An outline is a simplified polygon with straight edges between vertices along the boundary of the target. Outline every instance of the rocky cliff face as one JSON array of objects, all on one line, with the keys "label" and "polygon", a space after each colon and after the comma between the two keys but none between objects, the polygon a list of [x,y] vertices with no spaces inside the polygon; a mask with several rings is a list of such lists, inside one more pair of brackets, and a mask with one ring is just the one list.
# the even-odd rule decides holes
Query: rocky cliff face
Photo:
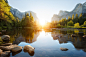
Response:
[{"label": "rocky cliff face", "polygon": [[[10,11],[14,16],[19,18],[21,20],[25,15],[25,13],[29,13],[30,15],[30,12],[32,13],[32,17],[33,16],[35,21],[38,21],[38,17],[37,17],[36,13],[32,12],[33,11],[22,12],[20,12],[20,11],[16,9],[11,7],[10,10]],[[8,0],[3,0],[7,3],[8,3]]]},{"label": "rocky cliff face", "polygon": [[[80,4],[77,4],[75,8],[70,12],[66,11],[62,11],[62,9],[57,16],[55,15],[53,15],[52,20],[53,21],[58,21],[63,18],[68,18],[68,16],[72,17],[73,13],[74,15],[78,14],[78,17],[81,13],[84,14],[86,13],[86,1],[84,4],[78,3]],[[57,19],[57,17],[58,17],[58,18]]]},{"label": "rocky cliff face", "polygon": [[[11,10],[11,12],[14,16],[19,18],[21,20],[25,15],[25,12],[24,12],[20,12],[20,11],[11,7],[10,12]],[[26,13],[29,13],[30,15],[30,12],[32,13],[32,17],[33,16],[35,21],[38,21],[38,19],[36,15],[36,13],[32,12],[33,11],[27,11]]]}]

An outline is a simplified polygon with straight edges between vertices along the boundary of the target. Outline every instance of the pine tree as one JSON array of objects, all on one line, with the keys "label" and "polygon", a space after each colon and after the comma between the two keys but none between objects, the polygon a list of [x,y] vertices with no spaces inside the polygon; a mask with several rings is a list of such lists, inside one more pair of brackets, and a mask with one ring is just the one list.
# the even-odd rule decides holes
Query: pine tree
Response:
[{"label": "pine tree", "polygon": [[74,13],[72,16],[72,21],[74,18]]},{"label": "pine tree", "polygon": [[82,12],[79,17],[80,20],[83,16],[82,15]]},{"label": "pine tree", "polygon": [[76,14],[75,18],[78,19],[78,14]]}]

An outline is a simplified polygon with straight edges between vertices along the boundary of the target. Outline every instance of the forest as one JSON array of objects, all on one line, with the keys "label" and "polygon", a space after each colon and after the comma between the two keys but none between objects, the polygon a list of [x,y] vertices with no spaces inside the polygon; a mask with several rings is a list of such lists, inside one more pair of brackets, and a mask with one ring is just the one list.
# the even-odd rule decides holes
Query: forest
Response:
[{"label": "forest", "polygon": [[24,27],[22,28],[26,27],[33,28],[33,29],[37,29],[40,25],[36,25],[39,24],[35,21],[34,20],[34,19],[31,13],[30,12],[30,16],[29,13],[25,13],[25,15],[20,21],[19,18],[12,16],[14,15],[10,12],[10,8],[11,8],[8,4],[8,2],[7,4],[5,0],[0,0],[0,31],[3,29],[8,29],[17,28],[21,27],[20,28]]},{"label": "forest", "polygon": [[47,27],[52,28],[86,28],[86,19],[85,14],[80,13],[82,14],[78,15],[77,13],[74,17],[74,13],[71,18],[69,15],[68,19],[66,18],[62,18],[61,20],[57,21],[47,22],[45,26],[43,27],[45,28],[49,28]]}]

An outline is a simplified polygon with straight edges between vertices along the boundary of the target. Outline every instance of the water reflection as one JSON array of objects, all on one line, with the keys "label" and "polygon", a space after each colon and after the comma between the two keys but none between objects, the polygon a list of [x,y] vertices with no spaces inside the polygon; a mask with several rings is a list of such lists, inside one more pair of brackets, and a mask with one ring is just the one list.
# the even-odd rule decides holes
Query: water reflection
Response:
[{"label": "water reflection", "polygon": [[22,50],[27,53],[27,51],[29,55],[32,56],[33,56],[35,52],[29,52],[26,50]]},{"label": "water reflection", "polygon": [[13,53],[12,51],[12,56],[14,56],[20,53],[22,50],[15,53],[16,52]]},{"label": "water reflection", "polygon": [[[82,38],[83,35],[86,34],[86,30],[84,29],[83,30],[73,29],[71,30],[64,31],[64,30],[61,31],[60,29],[59,31],[53,31],[51,34],[52,37],[53,37],[54,40],[58,40],[61,45],[62,43],[68,43],[68,42],[71,42],[74,46],[78,50],[82,49],[83,51],[86,52],[86,44],[85,43],[86,43],[86,38]],[[68,35],[68,33],[70,33],[70,34],[76,34],[77,35],[77,37],[71,37],[71,35]],[[60,38],[56,37],[56,35],[60,35],[61,33],[64,36]],[[67,33],[67,32],[69,32]],[[82,33],[83,32],[83,33]]]},{"label": "water reflection", "polygon": [[1,35],[10,35],[10,41],[8,42],[15,44],[20,44],[18,43],[23,42],[32,43],[36,41],[38,36],[39,36],[40,33],[37,31],[35,31],[31,29],[13,29],[15,30],[11,30],[4,33]]},{"label": "water reflection", "polygon": [[[9,43],[10,42],[14,44],[19,44],[17,45],[25,47],[23,46],[27,45],[30,45],[34,47],[35,47],[35,52],[30,54],[31,53],[25,52],[27,51],[22,51],[18,53],[12,53],[12,56],[9,56],[11,57],[15,56],[14,57],[20,56],[19,57],[31,56],[38,57],[42,56],[40,57],[44,56],[42,57],[48,57],[52,56],[53,57],[57,57],[57,56],[59,57],[64,56],[66,57],[83,56],[81,55],[86,56],[85,53],[86,55],[86,43],[85,45],[86,41],[86,38],[82,38],[83,35],[86,35],[86,29],[57,29],[45,31],[39,32],[41,31],[36,31],[29,29],[16,29],[8,31],[4,33],[3,34],[3,35],[7,35],[6,34],[11,36]],[[60,47],[66,48],[70,49],[64,53],[64,52],[60,50]],[[71,37],[71,34],[74,34],[78,36],[76,37]],[[61,35],[63,36],[61,37],[56,37],[60,35]]]}]

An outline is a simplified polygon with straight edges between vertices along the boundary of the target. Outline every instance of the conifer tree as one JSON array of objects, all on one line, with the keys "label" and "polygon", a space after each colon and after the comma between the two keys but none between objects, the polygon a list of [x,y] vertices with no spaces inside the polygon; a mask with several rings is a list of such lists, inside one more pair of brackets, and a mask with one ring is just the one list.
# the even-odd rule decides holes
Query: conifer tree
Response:
[{"label": "conifer tree", "polygon": [[74,13],[72,16],[72,21],[74,18]]}]

